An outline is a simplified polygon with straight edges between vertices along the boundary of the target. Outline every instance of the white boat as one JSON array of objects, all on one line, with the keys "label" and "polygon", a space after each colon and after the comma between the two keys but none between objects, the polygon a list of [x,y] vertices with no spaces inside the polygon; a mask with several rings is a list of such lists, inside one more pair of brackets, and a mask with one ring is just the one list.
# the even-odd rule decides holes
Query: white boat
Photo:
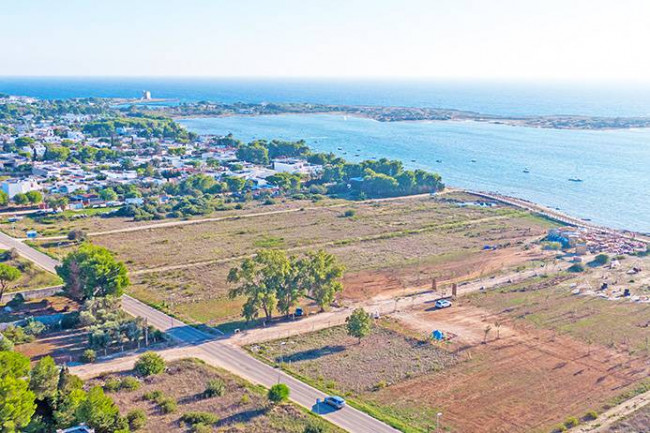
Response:
[{"label": "white boat", "polygon": [[577,177],[572,177],[568,179],[569,181],[574,182],[583,182],[583,180],[581,178]]}]

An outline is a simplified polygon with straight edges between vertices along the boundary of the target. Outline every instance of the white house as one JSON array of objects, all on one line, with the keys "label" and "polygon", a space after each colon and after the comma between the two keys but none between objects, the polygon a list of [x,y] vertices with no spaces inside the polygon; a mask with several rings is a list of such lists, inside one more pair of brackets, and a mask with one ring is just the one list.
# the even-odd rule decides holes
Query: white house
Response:
[{"label": "white house", "polygon": [[2,182],[0,185],[1,189],[12,199],[16,194],[20,193],[24,193],[35,190],[40,190],[41,187],[36,180],[27,178],[28,179],[18,179],[12,178]]},{"label": "white house", "polygon": [[283,172],[297,174],[307,174],[312,175],[322,170],[322,166],[318,165],[313,165],[304,160],[288,158],[289,159],[278,159],[273,161],[273,169],[278,172]]}]

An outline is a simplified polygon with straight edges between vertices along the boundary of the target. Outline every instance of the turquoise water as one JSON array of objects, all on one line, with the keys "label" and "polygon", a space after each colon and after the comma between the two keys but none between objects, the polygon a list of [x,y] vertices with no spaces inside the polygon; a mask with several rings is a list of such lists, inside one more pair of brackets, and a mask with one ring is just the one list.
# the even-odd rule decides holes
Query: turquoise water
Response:
[{"label": "turquoise water", "polygon": [[[527,199],[552,207],[557,207],[566,213],[612,227],[650,232],[650,129],[610,131],[583,131],[539,129],[470,122],[405,122],[383,123],[368,119],[327,115],[284,115],[276,116],[187,119],[180,121],[189,129],[199,133],[224,134],[231,132],[243,140],[259,138],[304,139],[316,150],[334,152],[352,161],[380,157],[400,159],[408,166],[439,172],[448,185],[478,190],[493,191]],[[575,175],[585,180],[580,183],[567,181]],[[522,172],[527,167],[531,173]]]}]

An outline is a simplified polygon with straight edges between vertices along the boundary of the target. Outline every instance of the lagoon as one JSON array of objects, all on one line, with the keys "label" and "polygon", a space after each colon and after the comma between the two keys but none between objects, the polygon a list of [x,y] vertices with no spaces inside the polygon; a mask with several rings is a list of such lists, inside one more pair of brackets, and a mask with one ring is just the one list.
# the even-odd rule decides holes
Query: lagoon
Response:
[{"label": "lagoon", "polygon": [[[232,134],[245,141],[258,138],[295,140],[304,139],[315,151],[334,152],[351,161],[383,157],[402,160],[408,168],[419,168],[440,173],[447,185],[477,190],[497,192],[530,200],[609,227],[650,232],[650,129],[598,131],[542,129],[473,122],[380,122],[363,118],[332,115],[280,115],[254,117],[244,116],[186,119],[180,120],[189,130],[202,134]],[[571,177],[579,177],[584,182],[570,182]]]}]

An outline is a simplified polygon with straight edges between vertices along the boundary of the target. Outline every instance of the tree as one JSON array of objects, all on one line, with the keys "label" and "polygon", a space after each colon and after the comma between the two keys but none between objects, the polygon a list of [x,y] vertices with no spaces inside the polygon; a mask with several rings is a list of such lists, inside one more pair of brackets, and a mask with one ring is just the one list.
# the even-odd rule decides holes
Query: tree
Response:
[{"label": "tree", "polygon": [[65,284],[65,291],[71,296],[77,299],[91,299],[98,296],[121,296],[123,290],[129,283],[126,266],[120,261],[116,261],[113,255],[105,248],[85,243],[78,250],[68,254],[60,265],[56,267],[57,274],[62,278]]},{"label": "tree", "polygon": [[300,262],[300,268],[301,280],[308,292],[318,304],[322,311],[332,303],[336,294],[341,291],[343,287],[339,279],[340,279],[344,271],[344,267],[338,263],[337,257],[322,250],[318,250],[320,251],[307,253],[307,259]]},{"label": "tree", "polygon": [[25,194],[25,195],[30,204],[38,204],[42,202],[43,200],[43,196],[41,192],[37,191],[30,191]]},{"label": "tree", "polygon": [[277,305],[277,284],[284,284],[290,269],[290,265],[284,252],[276,250],[259,250],[254,258],[245,259],[239,268],[231,268],[227,280],[230,284],[238,284],[238,286],[230,290],[229,296],[233,298],[244,295],[248,297],[243,307],[242,314],[249,321],[258,318],[261,309],[267,320],[271,319],[273,311]]},{"label": "tree", "polygon": [[63,211],[67,206],[69,202],[68,198],[64,196],[49,196],[46,201],[47,206],[52,209],[56,210],[59,209]]},{"label": "tree", "polygon": [[34,393],[29,388],[29,359],[23,355],[14,352],[2,351],[0,354],[0,430],[4,433],[12,433],[20,431],[29,424],[36,408]]},{"label": "tree", "polygon": [[117,193],[111,188],[105,188],[101,190],[100,189],[99,194],[102,199],[106,201],[115,201],[119,198],[118,197]]},{"label": "tree", "polygon": [[286,384],[280,383],[274,385],[269,389],[268,394],[268,398],[271,402],[276,404],[287,401],[291,392],[289,388]]},{"label": "tree", "polygon": [[86,232],[82,229],[72,229],[68,234],[67,236],[68,240],[78,242],[84,242],[87,238],[88,236]]},{"label": "tree", "polygon": [[9,203],[9,197],[7,193],[3,191],[0,191],[0,206],[7,206]]},{"label": "tree", "polygon": [[232,192],[238,192],[242,191],[245,186],[246,182],[244,178],[233,176],[228,176],[230,177],[225,177],[224,179],[226,183],[228,190]]},{"label": "tree", "polygon": [[254,164],[265,165],[269,165],[269,154],[268,150],[265,145],[263,141],[255,141],[246,145],[239,147],[236,153],[237,158],[242,161],[246,161]]},{"label": "tree", "polygon": [[76,417],[78,421],[84,422],[98,433],[111,433],[124,428],[126,423],[119,413],[119,409],[110,397],[106,396],[103,390],[100,386],[95,386],[88,391],[86,399],[80,403],[77,409]]},{"label": "tree", "polygon": [[30,379],[30,388],[34,393],[37,399],[43,401],[48,400],[51,402],[57,397],[57,389],[59,381],[59,370],[54,361],[50,356],[46,356],[38,361],[31,372]]},{"label": "tree", "polygon": [[9,283],[17,280],[22,276],[21,272],[16,268],[12,266],[8,265],[4,263],[0,263],[0,298],[1,300],[5,292],[8,287]]},{"label": "tree", "polygon": [[24,205],[28,203],[29,203],[29,199],[27,197],[24,193],[18,193],[14,195],[13,200],[16,204],[20,205]]},{"label": "tree", "polygon": [[150,351],[145,353],[139,357],[134,366],[135,371],[142,376],[146,377],[152,375],[156,375],[161,373],[165,370],[166,364],[164,360],[161,356],[154,352]]},{"label": "tree", "polygon": [[370,315],[362,308],[358,308],[353,311],[351,315],[346,318],[346,327],[348,335],[358,338],[358,342],[360,343],[362,338],[366,336],[370,333],[372,324],[372,320]]}]

